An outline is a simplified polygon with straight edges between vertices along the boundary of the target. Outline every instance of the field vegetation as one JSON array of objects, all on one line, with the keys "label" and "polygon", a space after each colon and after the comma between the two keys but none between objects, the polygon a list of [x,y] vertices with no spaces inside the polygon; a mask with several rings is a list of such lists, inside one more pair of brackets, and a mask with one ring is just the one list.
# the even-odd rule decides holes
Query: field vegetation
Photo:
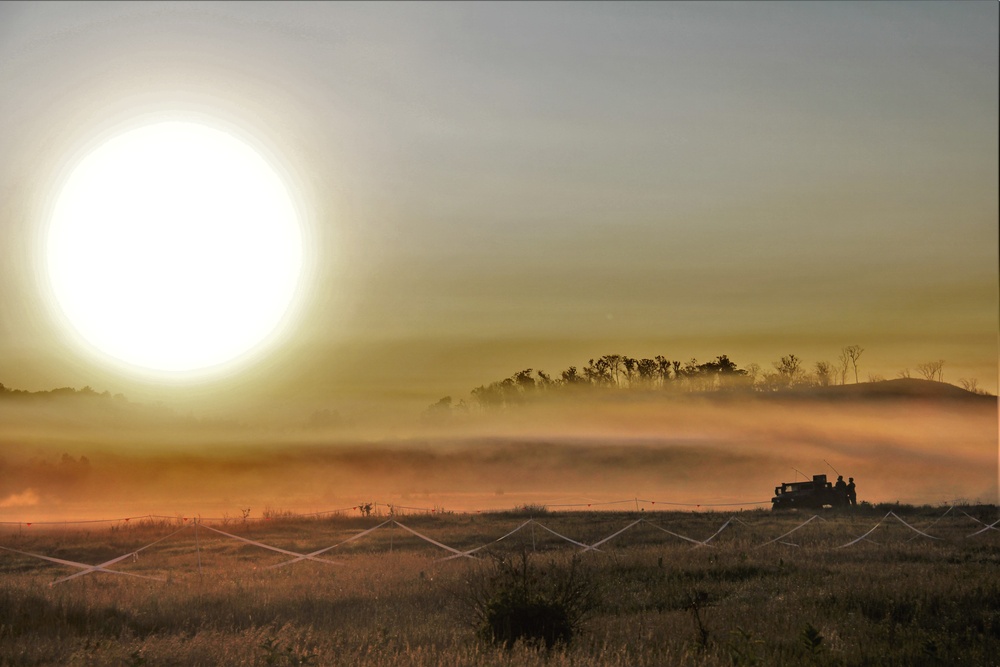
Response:
[{"label": "field vegetation", "polygon": [[[223,525],[164,519],[58,527],[4,527],[0,542],[0,665],[374,665],[994,665],[1000,652],[1000,530],[983,528],[997,520],[996,506],[920,507],[866,505],[853,512],[825,512],[819,520],[800,513],[545,512],[543,507],[500,513],[393,516],[336,516],[309,519],[275,514],[268,520],[233,520]],[[80,570],[26,554],[96,565],[134,553],[107,568],[153,579],[95,571],[55,584]],[[303,560],[282,566],[293,557],[218,532],[301,554],[340,544],[317,557],[337,563]],[[461,551],[475,549],[474,558],[457,557],[405,528]],[[632,525],[591,551],[578,546],[597,543]],[[345,541],[388,520],[385,525],[356,539]],[[876,526],[866,538],[844,547]]]}]

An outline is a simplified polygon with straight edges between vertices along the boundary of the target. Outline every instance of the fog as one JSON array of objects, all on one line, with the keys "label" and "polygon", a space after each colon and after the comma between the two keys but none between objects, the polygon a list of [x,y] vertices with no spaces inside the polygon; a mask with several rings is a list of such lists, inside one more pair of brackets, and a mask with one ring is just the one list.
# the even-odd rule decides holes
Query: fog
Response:
[{"label": "fog", "polygon": [[775,485],[815,474],[854,476],[860,501],[910,503],[997,502],[997,403],[995,397],[830,398],[757,396],[668,396],[661,392],[589,393],[545,397],[494,413],[471,409],[432,410],[415,419],[364,419],[285,406],[286,420],[269,414],[266,421],[213,421],[100,395],[5,397],[0,403],[0,450],[0,521],[35,522],[147,515],[238,517],[249,507],[251,518],[278,512],[318,512],[349,508],[365,502],[397,506],[397,511],[509,509],[527,503],[570,508],[636,509],[768,507]]}]

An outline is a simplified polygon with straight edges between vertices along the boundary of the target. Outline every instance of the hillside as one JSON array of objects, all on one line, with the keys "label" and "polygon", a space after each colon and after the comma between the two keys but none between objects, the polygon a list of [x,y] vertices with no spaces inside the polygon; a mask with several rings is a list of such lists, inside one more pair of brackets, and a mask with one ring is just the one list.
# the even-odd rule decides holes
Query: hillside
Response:
[{"label": "hillside", "polygon": [[808,388],[800,391],[803,395],[821,398],[846,398],[858,400],[873,399],[901,399],[908,398],[934,400],[938,399],[972,401],[996,401],[996,396],[973,393],[957,386],[943,382],[912,378],[900,378],[882,381]]}]

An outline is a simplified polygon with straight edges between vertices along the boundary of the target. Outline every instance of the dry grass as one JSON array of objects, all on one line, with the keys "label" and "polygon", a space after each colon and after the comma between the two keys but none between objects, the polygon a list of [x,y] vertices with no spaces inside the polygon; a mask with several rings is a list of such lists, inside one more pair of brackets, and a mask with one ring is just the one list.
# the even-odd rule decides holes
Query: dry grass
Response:
[{"label": "dry grass", "polygon": [[[290,557],[191,527],[110,568],[166,580],[162,582],[98,572],[50,586],[74,569],[8,551],[0,553],[0,664],[7,665],[539,665],[884,665],[997,664],[1000,646],[1000,531],[965,537],[981,527],[957,510],[936,522],[943,509],[900,513],[906,521],[944,539],[930,541],[890,517],[868,540],[844,549],[835,548],[868,531],[888,510],[881,508],[811,522],[780,543],[763,544],[802,523],[809,516],[743,512],[706,547],[694,547],[656,527],[704,541],[732,515],[717,513],[571,513],[540,516],[540,524],[588,545],[641,518],[649,519],[578,559],[597,602],[571,645],[547,653],[519,644],[509,651],[476,639],[474,614],[464,605],[465,593],[487,573],[486,562],[462,558],[440,561],[448,553],[399,528],[384,528],[323,555],[342,564],[306,562],[270,569]],[[7,531],[0,538],[3,547],[86,563],[100,563],[143,547],[179,528],[174,521],[81,530]],[[333,545],[383,520],[334,518],[319,520],[286,519],[219,526],[226,531],[290,551],[307,552]],[[455,548],[474,548],[496,539],[527,519],[520,514],[403,517],[402,523]],[[546,567],[566,567],[578,549],[535,524],[484,551],[527,552]],[[962,508],[985,522],[997,519],[996,507]]]}]

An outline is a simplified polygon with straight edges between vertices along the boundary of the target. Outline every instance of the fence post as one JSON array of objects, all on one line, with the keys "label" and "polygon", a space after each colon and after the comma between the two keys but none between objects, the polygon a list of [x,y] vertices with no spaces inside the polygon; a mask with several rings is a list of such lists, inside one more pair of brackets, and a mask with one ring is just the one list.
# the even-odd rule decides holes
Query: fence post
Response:
[{"label": "fence post", "polygon": [[197,556],[197,560],[199,576],[203,576],[202,565],[200,555],[200,544],[198,534],[198,525],[200,521],[196,517],[194,526],[195,530],[196,550]]}]

